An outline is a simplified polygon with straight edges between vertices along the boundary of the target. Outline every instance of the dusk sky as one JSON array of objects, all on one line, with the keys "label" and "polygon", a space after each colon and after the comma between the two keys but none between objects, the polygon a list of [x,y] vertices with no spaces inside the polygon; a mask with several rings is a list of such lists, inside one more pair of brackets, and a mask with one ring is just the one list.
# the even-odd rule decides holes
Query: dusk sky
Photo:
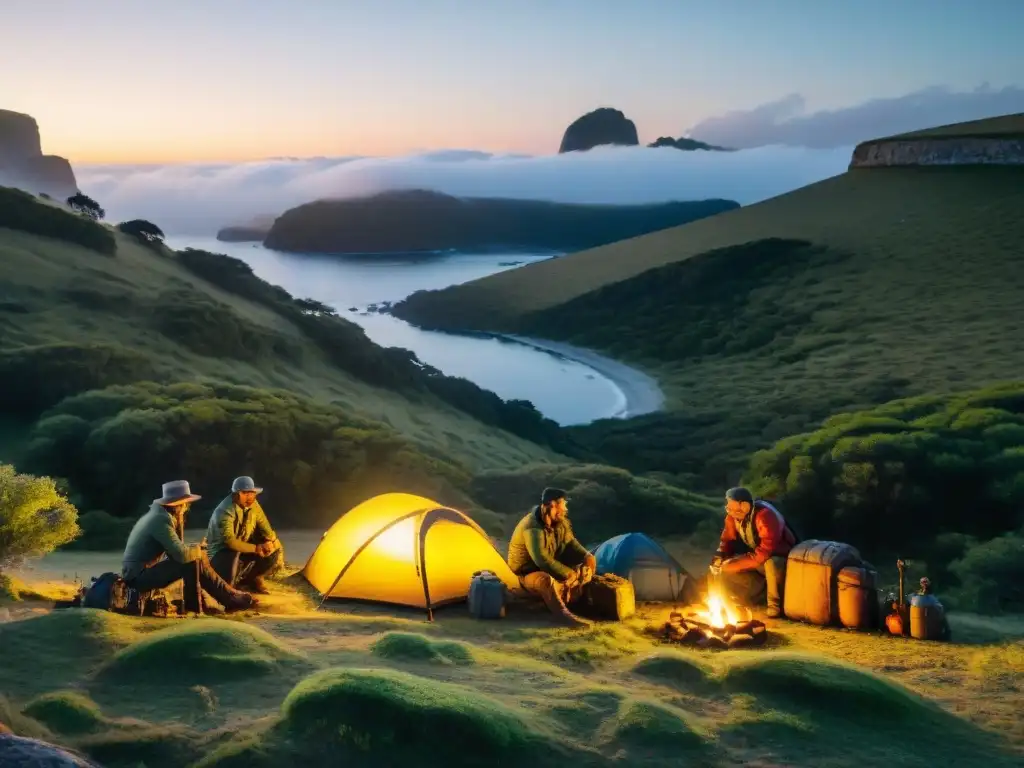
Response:
[{"label": "dusk sky", "polygon": [[0,108],[30,113],[40,122],[44,148],[79,163],[122,162],[234,161],[275,156],[393,155],[444,148],[469,148],[495,152],[556,152],[564,128],[578,116],[599,106],[615,106],[636,122],[643,143],[662,135],[679,136],[706,119],[789,98],[802,114],[854,106],[873,99],[897,97],[937,85],[968,92],[986,83],[995,89],[1024,86],[1024,0],[701,0],[372,0],[182,0],[162,4],[143,0],[3,0],[0,34]]}]

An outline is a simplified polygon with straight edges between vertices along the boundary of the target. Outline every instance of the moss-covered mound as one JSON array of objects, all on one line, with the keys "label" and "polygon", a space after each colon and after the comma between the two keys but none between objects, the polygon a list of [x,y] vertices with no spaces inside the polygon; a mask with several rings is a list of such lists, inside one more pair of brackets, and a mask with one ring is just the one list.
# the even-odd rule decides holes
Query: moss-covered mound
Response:
[{"label": "moss-covered mound", "polygon": [[477,765],[498,758],[510,762],[552,753],[558,749],[534,728],[525,715],[471,689],[392,670],[334,668],[317,672],[296,685],[281,705],[285,726],[297,737],[321,743],[330,742],[343,750],[352,750],[376,761],[412,760],[417,765]]},{"label": "moss-covered mound", "polygon": [[71,735],[94,732],[102,727],[106,720],[96,703],[83,694],[72,691],[59,691],[41,695],[30,702],[23,710],[25,714],[42,723],[56,733]]},{"label": "moss-covered mound", "polygon": [[197,621],[187,623],[155,633],[117,653],[99,672],[106,680],[117,679],[137,684],[154,683],[189,685],[200,682],[208,684],[272,674],[287,666],[296,666],[305,663],[303,657],[263,630],[243,623],[226,621]]},{"label": "moss-covered mound", "polygon": [[444,664],[465,665],[474,663],[472,652],[464,643],[448,641],[434,641],[420,634],[399,632],[388,632],[371,646],[371,651],[375,656],[392,661],[407,662],[427,662]]}]

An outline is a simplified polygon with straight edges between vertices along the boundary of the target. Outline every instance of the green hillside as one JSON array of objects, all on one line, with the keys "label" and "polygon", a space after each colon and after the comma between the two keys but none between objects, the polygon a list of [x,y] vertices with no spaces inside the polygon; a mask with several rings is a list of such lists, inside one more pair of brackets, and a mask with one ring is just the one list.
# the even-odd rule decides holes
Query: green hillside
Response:
[{"label": "green hillside", "polygon": [[644,237],[523,267],[442,291],[417,293],[395,309],[397,315],[429,327],[503,331],[561,340],[604,351],[656,374],[669,396],[668,412],[626,421],[605,422],[576,430],[577,436],[606,457],[633,470],[658,470],[710,489],[736,481],[750,453],[788,435],[808,430],[836,411],[868,407],[903,396],[961,391],[1019,378],[1024,362],[1024,265],[1019,252],[1024,236],[1024,168],[1010,167],[861,168],[749,207]]}]

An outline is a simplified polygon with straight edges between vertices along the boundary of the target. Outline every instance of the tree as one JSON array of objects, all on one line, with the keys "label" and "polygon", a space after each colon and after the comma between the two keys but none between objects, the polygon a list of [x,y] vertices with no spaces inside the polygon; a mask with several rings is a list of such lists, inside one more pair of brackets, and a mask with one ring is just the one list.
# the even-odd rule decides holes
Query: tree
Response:
[{"label": "tree", "polygon": [[327,305],[316,300],[315,299],[295,299],[295,303],[303,311],[317,314],[336,315],[334,309]]},{"label": "tree", "polygon": [[97,221],[105,217],[105,211],[95,200],[81,193],[77,193],[66,200],[68,206],[76,212],[94,221]]},{"label": "tree", "polygon": [[165,236],[161,229],[156,225],[146,220],[138,219],[123,222],[118,225],[118,229],[122,232],[139,240],[145,244],[149,244],[162,243]]},{"label": "tree", "polygon": [[16,566],[27,557],[45,555],[56,548],[73,540],[80,533],[77,510],[57,488],[54,479],[16,473],[13,466],[0,464],[0,572]]}]

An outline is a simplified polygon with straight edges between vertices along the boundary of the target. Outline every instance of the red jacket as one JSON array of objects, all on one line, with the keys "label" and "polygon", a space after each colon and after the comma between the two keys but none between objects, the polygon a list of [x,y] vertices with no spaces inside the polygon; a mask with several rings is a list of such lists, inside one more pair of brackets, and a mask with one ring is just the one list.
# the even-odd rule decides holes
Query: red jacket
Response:
[{"label": "red jacket", "polygon": [[727,514],[721,538],[718,554],[725,558],[731,558],[741,543],[750,551],[735,558],[723,569],[730,573],[758,568],[771,557],[787,555],[796,543],[796,538],[792,530],[788,527],[782,514],[768,502],[756,500],[750,514],[740,522]]}]

